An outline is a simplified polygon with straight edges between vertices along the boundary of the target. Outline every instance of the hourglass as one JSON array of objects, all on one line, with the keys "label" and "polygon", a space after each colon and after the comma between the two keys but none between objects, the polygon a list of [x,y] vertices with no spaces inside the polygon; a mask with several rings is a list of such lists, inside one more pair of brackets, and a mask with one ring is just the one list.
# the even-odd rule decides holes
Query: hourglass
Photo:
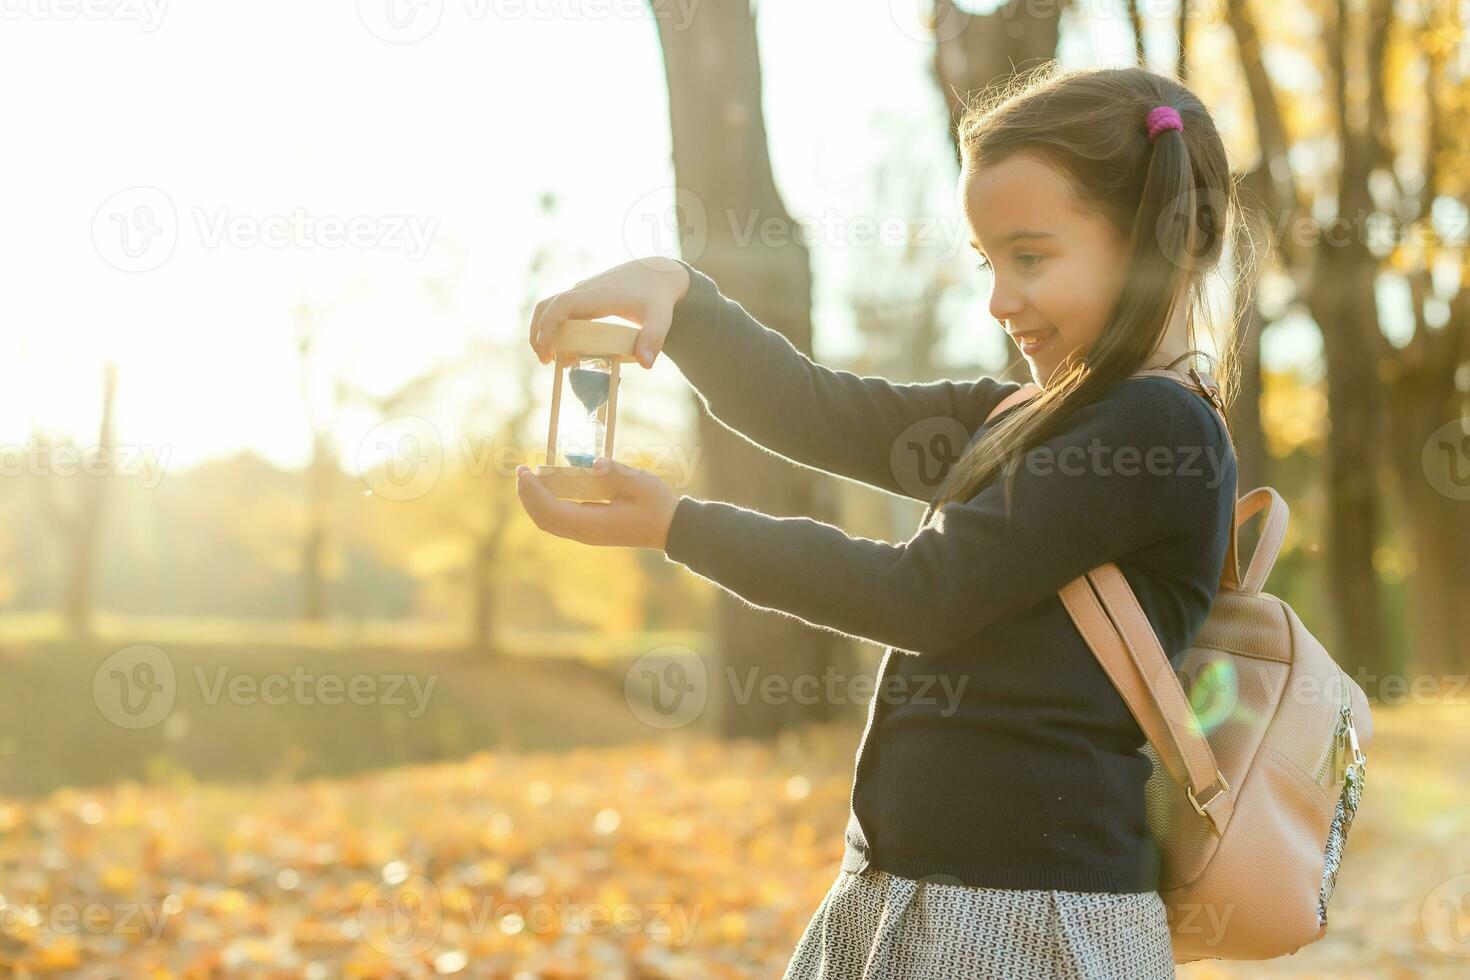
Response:
[{"label": "hourglass", "polygon": [[[613,458],[614,437],[620,364],[636,360],[633,352],[639,328],[606,321],[568,320],[561,323],[551,341],[555,368],[545,465],[536,466],[536,475],[554,495],[565,500],[608,501],[615,497],[611,474],[597,475],[590,470],[597,455]],[[565,447],[557,448],[564,370],[569,372],[572,392],[581,411],[569,427]]]}]

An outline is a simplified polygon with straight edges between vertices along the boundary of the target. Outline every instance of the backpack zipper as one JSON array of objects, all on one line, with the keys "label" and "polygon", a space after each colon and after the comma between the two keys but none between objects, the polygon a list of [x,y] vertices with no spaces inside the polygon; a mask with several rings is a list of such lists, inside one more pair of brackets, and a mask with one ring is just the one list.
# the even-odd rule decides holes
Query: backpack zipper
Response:
[{"label": "backpack zipper", "polygon": [[1352,725],[1351,700],[1348,692],[1346,675],[1339,666],[1339,674],[1343,682],[1341,686],[1342,696],[1333,734],[1314,775],[1317,782],[1326,785],[1327,776],[1332,775],[1332,785],[1342,782],[1346,777],[1348,752],[1350,748],[1356,760],[1361,758],[1355,732]]}]

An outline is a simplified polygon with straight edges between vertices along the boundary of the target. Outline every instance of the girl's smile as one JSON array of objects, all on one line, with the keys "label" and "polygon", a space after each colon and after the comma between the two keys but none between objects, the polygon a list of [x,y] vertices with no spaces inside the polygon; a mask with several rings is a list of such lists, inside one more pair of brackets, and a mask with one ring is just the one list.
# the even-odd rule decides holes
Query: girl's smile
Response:
[{"label": "girl's smile", "polygon": [[1024,356],[1031,358],[1038,354],[1058,333],[1055,328],[1043,328],[1043,329],[1026,333],[1011,333],[1012,338],[1017,342]]}]

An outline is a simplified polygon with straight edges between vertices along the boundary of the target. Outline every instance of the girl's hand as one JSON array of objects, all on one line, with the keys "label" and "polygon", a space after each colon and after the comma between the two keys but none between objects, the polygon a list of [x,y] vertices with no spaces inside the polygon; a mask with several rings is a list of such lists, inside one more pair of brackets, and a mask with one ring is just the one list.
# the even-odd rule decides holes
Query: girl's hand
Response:
[{"label": "girl's hand", "polygon": [[594,319],[604,316],[620,316],[641,326],[634,354],[646,369],[653,365],[670,327],[674,306],[688,291],[689,273],[677,260],[661,257],[648,257],[627,262],[577,284],[571,289],[543,299],[535,305],[529,335],[530,343],[543,365],[552,361],[551,340],[560,324],[567,319]]},{"label": "girl's hand", "polygon": [[670,487],[655,474],[619,463],[600,456],[595,459],[592,471],[601,474],[612,473],[617,496],[609,502],[563,500],[553,495],[526,465],[517,467],[517,491],[523,507],[538,527],[555,535],[591,545],[653,548],[663,551],[678,498]]}]

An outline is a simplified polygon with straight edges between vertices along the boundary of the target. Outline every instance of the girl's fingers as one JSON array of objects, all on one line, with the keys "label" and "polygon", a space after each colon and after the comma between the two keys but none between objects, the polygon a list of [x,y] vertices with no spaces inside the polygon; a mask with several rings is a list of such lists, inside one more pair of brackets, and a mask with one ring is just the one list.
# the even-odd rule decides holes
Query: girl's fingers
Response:
[{"label": "girl's fingers", "polygon": [[632,301],[606,285],[589,281],[589,285],[559,293],[537,304],[531,330],[531,343],[546,364],[551,356],[550,345],[556,330],[567,319],[594,319],[604,316],[619,316],[639,322],[643,314]]},{"label": "girl's fingers", "polygon": [[528,340],[534,351],[542,362],[547,363],[538,341],[538,325],[544,311],[551,298],[547,298],[537,302],[534,308],[530,323]]},{"label": "girl's fingers", "polygon": [[538,527],[558,536],[577,539],[573,531],[577,515],[570,502],[554,496],[529,470],[518,473],[517,486],[518,494],[527,513]]},{"label": "girl's fingers", "polygon": [[560,537],[590,545],[618,544],[626,536],[623,532],[628,504],[624,502],[600,502],[567,500],[555,496],[528,471],[518,473],[517,489],[524,508],[538,528]]},{"label": "girl's fingers", "polygon": [[649,312],[642,325],[635,347],[635,355],[644,368],[651,368],[655,362],[671,326],[672,310],[660,308]]}]

